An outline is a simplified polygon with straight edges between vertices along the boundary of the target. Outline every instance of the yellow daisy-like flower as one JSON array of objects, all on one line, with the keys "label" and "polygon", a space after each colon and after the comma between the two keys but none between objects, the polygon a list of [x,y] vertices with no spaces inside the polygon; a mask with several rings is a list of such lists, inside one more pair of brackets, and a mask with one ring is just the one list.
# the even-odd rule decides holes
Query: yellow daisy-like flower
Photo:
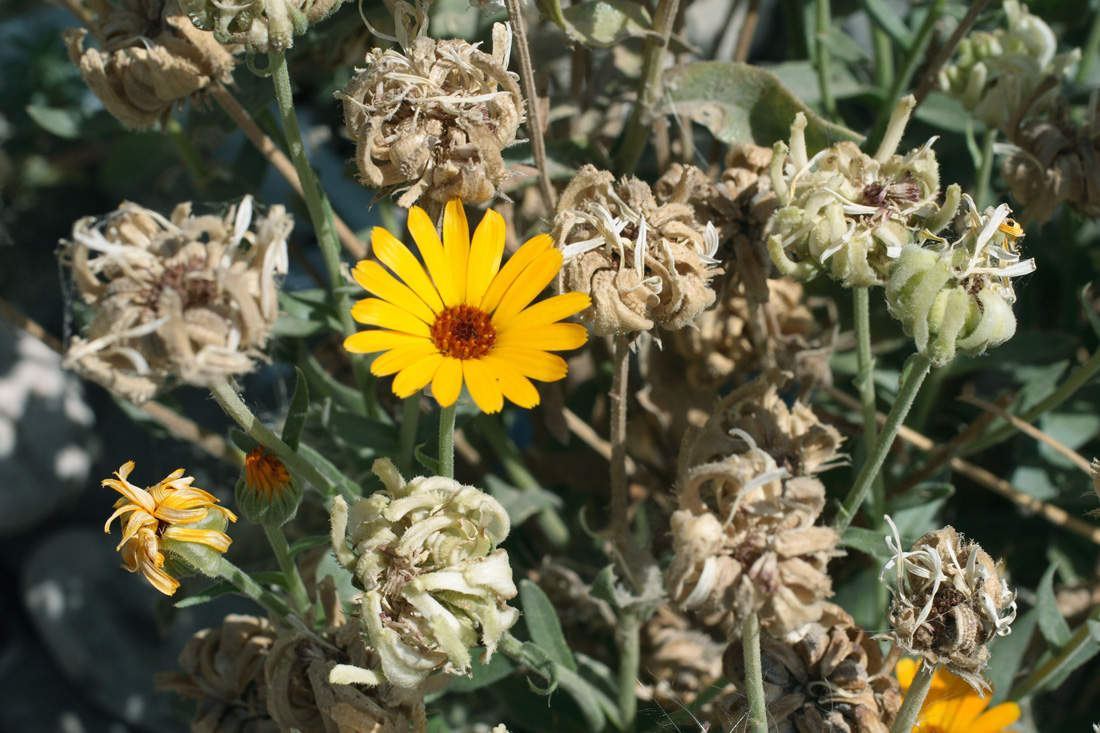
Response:
[{"label": "yellow daisy-like flower", "polygon": [[[1021,714],[1019,706],[1015,703],[1004,703],[986,711],[991,698],[981,699],[970,684],[940,667],[936,672],[918,718],[918,724],[913,727],[912,733],[1010,733],[1009,726],[1016,722]],[[903,690],[907,692],[920,664],[917,660],[904,658],[897,663],[895,673]]]},{"label": "yellow daisy-like flower", "polygon": [[488,210],[471,238],[461,200],[453,199],[445,207],[442,243],[427,212],[416,206],[409,209],[408,226],[424,264],[386,229],[374,228],[371,245],[379,262],[361,261],[352,273],[358,283],[376,297],[360,300],[351,311],[359,323],[381,327],[347,337],[344,348],[353,353],[385,352],[372,361],[371,372],[377,376],[396,374],[392,391],[404,399],[430,384],[436,400],[445,408],[457,401],[464,382],[477,406],[487,414],[501,411],[504,397],[527,409],[539,403],[539,394],[530,380],[555,381],[566,376],[566,361],[549,351],[576,349],[587,341],[587,331],[582,325],[557,322],[588,307],[591,298],[581,293],[564,293],[530,305],[561,269],[562,257],[548,234],[529,239],[502,267],[505,233],[503,217]]},{"label": "yellow daisy-like flower", "polygon": [[109,533],[111,522],[120,517],[124,535],[117,548],[121,553],[125,568],[131,572],[139,571],[158,591],[171,596],[179,586],[179,582],[164,570],[164,541],[204,545],[223,554],[232,542],[224,532],[207,528],[195,528],[194,524],[206,520],[211,510],[222,515],[221,527],[225,527],[225,520],[236,521],[236,517],[230,510],[217,505],[218,499],[204,490],[191,487],[194,477],[184,476],[184,469],[178,469],[154,486],[143,490],[126,480],[136,465],[130,460],[116,472],[117,478],[102,480],[102,486],[115,489],[124,496],[114,504],[115,511],[104,525],[105,532]]}]

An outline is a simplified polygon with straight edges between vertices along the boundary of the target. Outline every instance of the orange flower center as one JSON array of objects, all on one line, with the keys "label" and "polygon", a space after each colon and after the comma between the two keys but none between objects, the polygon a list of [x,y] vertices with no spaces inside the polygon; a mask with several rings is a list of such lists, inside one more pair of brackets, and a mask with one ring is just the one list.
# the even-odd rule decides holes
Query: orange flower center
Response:
[{"label": "orange flower center", "polygon": [[290,476],[283,462],[273,455],[266,453],[264,448],[260,446],[253,450],[246,458],[246,480],[249,486],[262,491],[269,495],[282,491],[290,483]]},{"label": "orange flower center", "polygon": [[476,307],[463,304],[446,308],[438,314],[430,329],[431,341],[444,356],[465,360],[478,359],[488,354],[495,342],[497,334],[489,315]]}]

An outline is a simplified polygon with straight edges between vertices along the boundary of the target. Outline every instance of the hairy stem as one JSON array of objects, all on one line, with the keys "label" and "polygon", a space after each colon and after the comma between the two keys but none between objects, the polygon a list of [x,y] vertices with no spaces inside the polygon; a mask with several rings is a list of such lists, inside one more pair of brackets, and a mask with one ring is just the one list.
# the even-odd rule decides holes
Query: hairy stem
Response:
[{"label": "hairy stem", "polygon": [[448,478],[454,478],[454,437],[457,402],[447,407],[442,407],[440,415],[439,442],[439,475]]},{"label": "hairy stem", "polygon": [[633,172],[641,156],[650,132],[651,119],[661,96],[663,71],[665,55],[679,7],[679,0],[658,0],[652,30],[646,41],[638,95],[627,123],[621,145],[616,156],[614,168],[618,175],[625,175]]},{"label": "hairy stem", "polygon": [[815,26],[815,64],[821,96],[823,112],[826,118],[833,121],[837,120],[837,108],[832,92],[829,79],[829,68],[831,64],[831,54],[828,43],[828,36],[831,20],[831,10],[829,0],[816,0]]},{"label": "hairy stem", "polygon": [[767,733],[768,729],[767,722],[760,645],[760,627],[758,615],[753,611],[745,617],[742,627],[742,637],[745,677],[745,693],[749,702],[749,715],[747,728],[752,733]]},{"label": "hairy stem", "polygon": [[906,693],[903,704],[891,729],[891,733],[908,733],[913,730],[918,718],[923,703],[931,686],[936,665],[931,664],[923,660],[913,680]]},{"label": "hairy stem", "polygon": [[611,527],[616,544],[621,544],[629,533],[627,512],[628,508],[626,460],[627,397],[629,374],[629,348],[626,335],[615,336],[613,356],[613,379],[609,396],[611,407],[610,442],[611,446],[610,475],[610,495]]},{"label": "hairy stem", "polygon": [[924,380],[931,368],[931,360],[920,354],[914,354],[908,361],[903,372],[903,382],[885,424],[843,504],[835,522],[836,529],[842,533],[849,525],[865,499],[874,479],[878,474]]},{"label": "hairy stem", "polygon": [[504,0],[514,34],[520,78],[527,104],[527,126],[531,139],[531,143],[534,160],[539,173],[539,187],[547,209],[552,216],[556,206],[556,195],[551,182],[548,169],[542,121],[529,43],[527,37],[526,24],[520,0]]},{"label": "hairy stem", "polygon": [[283,600],[263,588],[250,576],[238,567],[221,556],[217,566],[217,576],[232,584],[237,590],[280,618],[286,619],[292,613]]},{"label": "hairy stem", "polygon": [[[871,349],[869,291],[867,287],[853,287],[854,327],[857,345],[857,374],[855,382],[860,394],[864,429],[863,437],[867,457],[871,455],[877,441],[876,402],[874,379],[874,362]],[[885,509],[885,483],[879,473],[874,479],[872,486],[874,521],[875,526],[880,526]]]},{"label": "hairy stem", "polygon": [[637,699],[635,688],[640,659],[640,631],[641,621],[637,611],[624,609],[619,616],[619,657],[618,700],[624,733],[630,733],[636,729]]},{"label": "hairy stem", "polygon": [[295,560],[290,554],[288,543],[281,527],[276,527],[265,525],[264,529],[282,572],[287,588],[299,614],[305,614],[312,604]]}]

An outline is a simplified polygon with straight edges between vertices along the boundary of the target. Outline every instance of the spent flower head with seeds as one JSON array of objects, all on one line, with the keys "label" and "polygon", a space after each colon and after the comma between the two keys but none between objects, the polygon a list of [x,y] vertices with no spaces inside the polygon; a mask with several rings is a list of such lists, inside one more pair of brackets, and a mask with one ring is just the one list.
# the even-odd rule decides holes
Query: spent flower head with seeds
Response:
[{"label": "spent flower head with seeds", "polygon": [[121,552],[125,568],[131,572],[140,572],[158,591],[171,596],[180,584],[166,569],[166,552],[183,562],[183,569],[193,568],[210,575],[216,574],[211,570],[232,542],[224,531],[229,521],[236,521],[236,515],[218,504],[218,499],[207,492],[191,486],[194,477],[184,476],[184,469],[178,469],[154,486],[143,489],[129,482],[128,477],[135,467],[134,461],[129,461],[116,472],[116,478],[102,480],[102,486],[117,490],[123,496],[114,505],[115,510],[104,526],[104,531],[109,533],[111,523],[119,517],[122,527],[122,539],[117,549]]},{"label": "spent flower head with seeds", "polygon": [[212,32],[217,41],[224,44],[242,45],[249,54],[285,51],[293,45],[294,36],[304,34],[311,25],[321,22],[338,9],[345,0],[178,0],[180,6],[197,28]]},{"label": "spent flower head with seeds", "polygon": [[255,215],[251,197],[247,196],[238,205],[229,207],[224,215],[193,216],[190,203],[178,204],[169,219],[128,201],[103,218],[85,217],[74,224],[72,241],[62,242],[62,259],[72,270],[77,290],[94,315],[81,336],[71,338],[64,363],[136,403],[143,403],[176,381],[200,387],[253,370],[278,316],[278,284],[288,265],[286,244],[294,222],[282,206],[272,206],[265,214]]},{"label": "spent flower head with seeds", "polygon": [[1034,272],[1035,260],[1021,258],[1019,243],[1025,234],[1022,227],[1008,216],[1012,211],[1005,203],[980,214],[970,195],[964,195],[967,210],[962,237],[951,243],[937,237],[929,237],[931,244],[906,246],[890,274],[886,289],[888,309],[914,339],[918,352],[931,360],[933,366],[942,366],[952,360],[957,352],[974,357],[1014,336],[1016,325],[1012,305],[1016,299],[1012,278]]},{"label": "spent flower head with seeds", "polygon": [[[399,1],[397,16],[400,49],[374,49],[367,55],[365,64],[335,97],[342,100],[346,129],[356,143],[355,161],[363,184],[386,191],[403,192],[397,203],[404,208],[422,200],[441,205],[456,197],[469,204],[492,199],[511,175],[500,152],[514,143],[519,124],[525,120],[523,98],[516,77],[507,70],[512,35],[507,25],[495,23],[491,55],[462,39],[436,40],[425,36],[427,21],[421,10]],[[414,17],[419,27],[406,25],[408,16]]]},{"label": "spent flower head with seeds", "polygon": [[167,121],[173,109],[189,99],[198,100],[200,92],[212,84],[230,83],[236,61],[230,50],[217,42],[211,34],[197,29],[179,9],[176,0],[122,0],[117,5],[104,0],[88,0],[88,7],[96,14],[89,24],[92,37],[100,48],[83,48],[89,31],[82,29],[67,29],[63,34],[70,59],[79,67],[81,76],[111,115],[128,127],[145,129]]},{"label": "spent flower head with seeds", "polygon": [[486,413],[500,412],[505,398],[527,409],[539,404],[539,393],[529,380],[556,381],[566,376],[566,361],[548,351],[577,349],[587,341],[587,332],[582,325],[557,322],[586,308],[590,301],[584,293],[565,293],[531,304],[557,274],[563,260],[547,234],[533,237],[502,265],[506,228],[502,216],[489,209],[471,239],[462,201],[454,198],[445,206],[442,243],[426,211],[414,206],[409,212],[408,225],[427,270],[410,250],[382,227],[372,230],[373,254],[390,270],[371,260],[361,261],[352,274],[361,287],[378,296],[358,301],[351,312],[358,322],[380,327],[347,337],[344,348],[353,353],[386,352],[373,360],[370,371],[377,376],[396,374],[392,391],[405,399],[431,383],[434,398],[444,407],[456,403],[464,383],[477,406]]},{"label": "spent flower head with seeds", "polygon": [[976,542],[967,541],[950,526],[922,535],[907,552],[903,549],[896,525],[886,516],[893,534],[885,538],[892,556],[882,569],[879,580],[889,585],[893,598],[887,617],[891,631],[883,636],[910,653],[922,657],[932,664],[942,664],[948,671],[964,680],[977,692],[984,693],[990,687],[981,675],[991,657],[987,643],[995,637],[1008,635],[1016,615],[1016,596],[1000,576],[992,559]]},{"label": "spent flower head with seeds", "polygon": [[865,154],[853,142],[841,142],[809,158],[805,138],[806,117],[799,112],[792,124],[790,146],[778,141],[773,148],[771,180],[779,206],[773,216],[774,232],[768,240],[768,252],[780,272],[804,281],[825,272],[848,288],[883,285],[902,248],[921,230],[940,231],[954,216],[961,191],[956,184],[948,188],[943,205],[937,204],[940,183],[938,162],[931,148],[934,139],[902,156],[895,153],[916,102],[910,94],[899,102],[875,157]]},{"label": "spent flower head with seeds", "polygon": [[377,459],[372,468],[386,488],[350,507],[338,496],[332,509],[332,543],[338,561],[353,574],[354,582],[365,592],[359,602],[363,631],[378,654],[384,678],[398,687],[416,687],[435,671],[461,675],[470,673],[471,649],[480,644],[485,648],[485,662],[491,657],[505,632],[517,621],[520,614],[506,603],[517,594],[507,553],[499,547],[510,531],[510,518],[499,502],[476,488],[445,477],[417,477],[406,483],[389,459]]},{"label": "spent flower head with seeds", "polygon": [[667,198],[657,199],[648,184],[633,177],[616,182],[612,174],[587,164],[580,170],[558,200],[552,235],[566,262],[557,286],[561,292],[575,291],[591,294],[592,306],[578,316],[598,335],[630,334],[654,329],[677,330],[691,324],[716,299],[709,283],[716,270],[719,239],[715,226],[699,224],[689,203],[704,174],[694,168],[685,168]]}]

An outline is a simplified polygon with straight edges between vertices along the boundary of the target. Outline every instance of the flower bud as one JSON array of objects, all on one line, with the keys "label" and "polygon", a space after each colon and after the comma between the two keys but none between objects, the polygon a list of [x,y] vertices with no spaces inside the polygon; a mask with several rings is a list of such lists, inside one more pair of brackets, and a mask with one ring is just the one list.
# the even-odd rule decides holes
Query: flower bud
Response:
[{"label": "flower bud", "polygon": [[968,356],[976,356],[1014,336],[1016,323],[1011,304],[1016,300],[1011,278],[1034,270],[1034,260],[1020,260],[1015,241],[1023,236],[1023,230],[1006,216],[1010,210],[1005,204],[980,216],[970,197],[966,196],[970,211],[967,218],[967,230],[957,242],[936,249],[907,244],[893,269],[885,292],[890,313],[901,322],[906,333],[913,337],[918,351],[936,366],[943,366],[953,359],[957,350]]},{"label": "flower bud", "polygon": [[249,522],[269,527],[279,527],[294,517],[302,499],[302,492],[284,464],[279,458],[267,452],[263,446],[258,446],[247,456],[241,478],[236,485],[235,498],[240,512]]},{"label": "flower bud", "polygon": [[385,678],[398,687],[415,687],[436,669],[451,674],[469,674],[471,661],[470,648],[483,644],[487,661],[504,634],[520,615],[505,602],[517,595],[507,553],[496,546],[507,537],[511,520],[499,502],[479,490],[444,477],[418,477],[406,483],[389,459],[378,459],[372,468],[386,489],[350,507],[338,496],[332,510],[332,542],[338,560],[353,573],[355,583],[365,591],[360,601],[362,627],[380,658]]},{"label": "flower bud", "polygon": [[181,8],[188,13],[193,24],[200,29],[213,32],[215,38],[222,44],[243,44],[249,53],[281,52],[293,46],[293,37],[304,33],[312,25],[325,19],[342,4],[344,0],[179,0]]}]

